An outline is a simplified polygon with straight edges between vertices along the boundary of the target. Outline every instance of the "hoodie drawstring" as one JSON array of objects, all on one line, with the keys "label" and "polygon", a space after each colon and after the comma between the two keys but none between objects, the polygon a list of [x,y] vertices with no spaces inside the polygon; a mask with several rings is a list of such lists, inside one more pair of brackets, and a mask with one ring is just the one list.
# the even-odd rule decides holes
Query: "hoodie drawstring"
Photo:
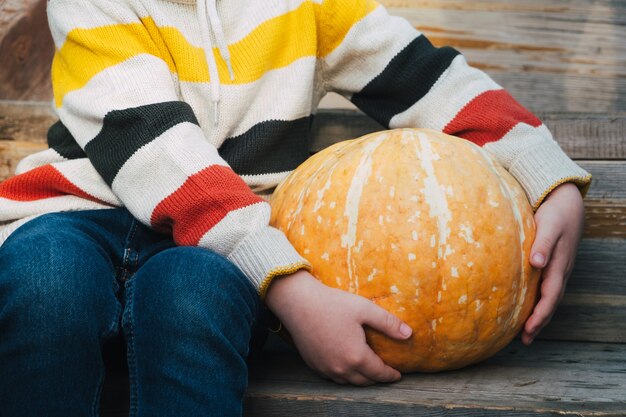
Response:
[{"label": "hoodie drawstring", "polygon": [[213,30],[218,49],[221,56],[226,62],[229,73],[230,79],[234,80],[234,74],[231,62],[230,55],[220,19],[218,14],[215,0],[197,0],[197,16],[200,27],[202,42],[210,77],[211,93],[211,99],[214,109],[214,125],[217,126],[219,121],[220,81],[216,62],[212,47],[210,31]]}]

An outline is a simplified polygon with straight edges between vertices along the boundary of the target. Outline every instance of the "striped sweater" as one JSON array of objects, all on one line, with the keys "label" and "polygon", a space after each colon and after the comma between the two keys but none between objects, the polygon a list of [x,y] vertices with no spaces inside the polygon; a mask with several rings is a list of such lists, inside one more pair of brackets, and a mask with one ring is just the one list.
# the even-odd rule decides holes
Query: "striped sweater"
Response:
[{"label": "striped sweater", "polygon": [[177,244],[205,247],[226,256],[240,268],[263,295],[272,278],[309,266],[279,231],[268,225],[270,208],[260,194],[268,193],[279,181],[308,157],[311,120],[322,97],[329,91],[338,92],[386,127],[426,127],[461,137],[483,146],[520,182],[536,208],[551,189],[568,180],[585,189],[591,178],[562,152],[545,126],[484,73],[468,66],[462,54],[450,47],[436,48],[404,19],[390,16],[384,8],[372,0],[48,0],[48,16],[56,50],[52,66],[54,105],[60,121],[48,130],[49,149],[26,157],[18,166],[16,176],[0,184],[0,222],[7,224],[0,232],[0,243],[22,223],[43,213],[124,206],[141,222],[172,237]]}]

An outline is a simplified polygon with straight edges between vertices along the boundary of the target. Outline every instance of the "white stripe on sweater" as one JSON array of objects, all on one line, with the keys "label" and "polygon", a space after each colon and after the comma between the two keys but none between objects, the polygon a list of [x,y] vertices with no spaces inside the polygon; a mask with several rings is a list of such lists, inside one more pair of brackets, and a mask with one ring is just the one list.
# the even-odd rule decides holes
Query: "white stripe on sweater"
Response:
[{"label": "white stripe on sweater", "polygon": [[143,221],[149,223],[154,208],[165,198],[175,191],[192,175],[212,165],[220,165],[227,166],[226,162],[218,155],[217,150],[204,139],[198,126],[191,123],[181,123],[169,129],[150,143],[146,144],[131,156],[121,168],[112,184],[113,191],[124,201],[126,206],[133,215]]},{"label": "white stripe on sweater", "polygon": [[507,133],[497,141],[488,143],[484,145],[484,149],[495,155],[497,160],[501,164],[508,170],[516,159],[523,158],[526,151],[538,146],[545,146],[547,141],[553,142],[552,135],[544,124],[536,127],[523,123],[518,123]]},{"label": "white stripe on sweater", "polygon": [[[104,117],[109,111],[137,107],[150,104],[179,100],[175,93],[176,89],[169,69],[163,60],[154,56],[146,54],[141,54],[100,72],[90,79],[83,88],[69,92],[64,98],[62,107],[57,110],[59,116],[83,149],[101,130]],[[84,105],[89,102],[89,106]]]},{"label": "white stripe on sweater", "polygon": [[231,253],[236,246],[246,235],[262,225],[268,224],[270,215],[270,208],[267,202],[263,201],[255,204],[231,211],[219,222],[206,232],[200,240],[198,245],[202,247],[210,247],[224,255]]},{"label": "white stripe on sweater", "polygon": [[477,96],[485,91],[502,89],[499,85],[492,80],[485,77],[484,73],[468,66],[466,60],[462,55],[458,55],[454,59],[448,69],[444,72],[426,95],[407,110],[394,116],[390,121],[390,128],[407,127],[422,127],[442,131],[445,127],[458,113],[461,109]]},{"label": "white stripe on sweater", "polygon": [[[217,1],[217,10],[224,27],[227,43],[232,44],[241,40],[260,25],[267,21],[299,8],[303,4],[310,0],[295,0],[287,2],[277,2],[238,0],[230,0],[226,2]],[[189,42],[202,48],[201,39],[198,30],[198,24],[196,16],[196,5],[192,4],[183,7],[179,4],[169,1],[165,1],[157,3],[152,3],[155,7],[151,9],[153,18],[158,26],[172,26],[177,28]]]},{"label": "white stripe on sweater", "polygon": [[[108,1],[105,9],[91,1],[77,0],[56,0],[59,5],[55,4],[54,24],[49,25],[55,45],[60,48],[66,40],[66,36],[71,30],[79,28],[86,29],[109,25],[135,23],[140,23],[139,16],[145,15],[144,8],[135,1]],[[65,12],[61,12],[61,8],[65,9]],[[132,11],[137,8],[136,12]]]},{"label": "white stripe on sweater", "polygon": [[[235,111],[223,111],[221,123],[228,129],[224,136],[234,137],[244,133],[260,122],[270,120],[293,120],[310,115],[314,106],[311,98],[315,96],[314,91],[315,70],[317,62],[316,57],[305,57],[294,62],[286,67],[267,72],[262,78],[252,83],[240,85],[222,85],[224,107]],[[316,93],[321,97],[322,91]]]},{"label": "white stripe on sweater", "polygon": [[245,175],[240,176],[246,183],[255,193],[260,194],[265,194],[269,190],[273,189],[276,186],[274,185],[279,183],[288,175],[293,171],[284,171],[286,172],[271,173],[267,174]]},{"label": "white stripe on sweater", "polygon": [[52,149],[47,149],[42,151],[31,154],[27,156],[19,162],[17,166],[15,171],[15,175],[18,175],[39,167],[45,165],[56,162],[61,162],[67,159],[60,155]]},{"label": "white stripe on sweater", "polygon": [[[390,61],[405,47],[420,34],[404,19],[389,16],[384,8],[378,7],[353,26],[341,44],[326,57],[327,71],[325,72],[326,82],[329,86],[329,91],[335,91],[349,98],[355,93],[360,91],[374,78],[381,73]],[[366,72],[362,68],[367,68]]]},{"label": "white stripe on sweater", "polygon": [[87,158],[81,158],[52,164],[64,177],[77,187],[86,193],[106,203],[117,206],[121,206],[122,204],[95,169],[91,163]]},{"label": "white stripe on sweater", "polygon": [[37,215],[52,212],[98,209],[111,208],[109,206],[95,202],[73,195],[63,195],[65,196],[52,197],[44,199],[31,201],[16,201],[0,197],[0,207],[3,207],[0,211],[0,221],[5,221],[17,219],[27,216]]}]

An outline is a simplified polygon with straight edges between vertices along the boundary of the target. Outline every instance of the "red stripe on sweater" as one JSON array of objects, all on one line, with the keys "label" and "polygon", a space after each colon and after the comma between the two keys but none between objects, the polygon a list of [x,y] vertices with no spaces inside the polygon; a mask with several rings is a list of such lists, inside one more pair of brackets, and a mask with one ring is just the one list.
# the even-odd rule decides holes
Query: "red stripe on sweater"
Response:
[{"label": "red stripe on sweater", "polygon": [[174,241],[179,245],[195,246],[206,232],[222,220],[230,212],[265,200],[252,193],[243,180],[228,167],[213,165],[189,177],[180,188],[160,202],[153,211],[151,218],[151,223],[154,229],[163,232],[172,232]]},{"label": "red stripe on sweater", "polygon": [[482,146],[487,143],[496,141],[500,139],[519,123],[525,123],[534,127],[539,127],[543,123],[530,112],[523,107],[506,91],[502,89],[487,91],[477,96],[461,109],[454,119],[448,123],[444,129],[444,133],[463,138]]},{"label": "red stripe on sweater", "polygon": [[51,165],[47,164],[33,169],[21,174],[8,179],[0,184],[0,197],[18,201],[32,201],[68,195],[73,195],[93,201],[105,203],[85,192],[70,181]]}]

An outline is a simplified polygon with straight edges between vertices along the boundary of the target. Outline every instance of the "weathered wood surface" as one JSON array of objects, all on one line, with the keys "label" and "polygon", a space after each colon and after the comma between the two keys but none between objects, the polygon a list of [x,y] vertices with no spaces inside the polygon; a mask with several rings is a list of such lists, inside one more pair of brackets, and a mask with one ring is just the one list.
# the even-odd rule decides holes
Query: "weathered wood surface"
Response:
[{"label": "weathered wood surface", "polygon": [[48,28],[46,12],[46,0],[1,0],[0,5],[0,98],[4,99],[41,100],[49,99],[51,95],[50,66],[54,50],[53,42]]},{"label": "weathered wood surface", "polygon": [[267,356],[252,369],[245,409],[245,416],[325,416],[329,417],[352,416],[537,416],[556,415],[589,416],[626,416],[626,345],[552,342],[539,341],[527,348],[516,341],[495,357],[483,363],[465,369],[437,374],[420,374],[406,375],[399,383],[362,388],[342,386],[323,380],[310,371],[298,357],[282,352]]},{"label": "weathered wood surface", "polygon": [[548,326],[542,332],[539,337],[546,340],[559,340],[626,343],[626,239],[591,238],[582,240],[578,250],[575,267],[568,283],[564,298]]},{"label": "weathered wood surface", "polygon": [[381,0],[393,14],[405,17],[437,45],[451,45],[462,51],[470,63],[486,71],[525,105],[534,111],[557,112],[615,113],[626,111],[626,1],[622,0],[548,0],[486,0],[476,1],[454,0]]},{"label": "weathered wood surface", "polygon": [[[537,114],[554,135],[555,139],[569,156],[574,159],[601,159],[605,160],[620,159],[626,159],[626,114],[620,115],[579,114],[557,113],[541,113]],[[365,115],[354,110],[346,109],[340,109],[328,110],[324,109],[319,112],[314,122],[314,140],[311,150],[318,151],[338,141],[361,136],[365,134],[384,129],[381,125]],[[2,138],[2,127],[0,123],[0,138]]]},{"label": "weathered wood surface", "polygon": [[[626,44],[623,40],[626,34],[626,0],[508,0],[484,0],[477,2],[462,0],[381,0],[391,13],[406,18],[437,45],[451,45],[463,52],[471,64],[486,71],[526,106],[537,112],[574,112],[612,114],[626,111]],[[0,74],[0,99],[46,100],[51,98],[49,70],[53,47],[49,32],[46,26],[45,0],[4,0],[0,5],[0,55],[3,59]]]},{"label": "weathered wood surface", "polygon": [[[342,386],[323,380],[310,371],[291,349],[274,341],[271,345],[275,349],[264,352],[252,365],[249,388],[245,405],[245,415],[250,417],[321,416],[329,417],[354,416],[529,416],[561,415],[580,416],[626,416],[626,345],[614,344],[536,341],[528,348],[516,340],[497,355],[483,363],[461,370],[437,374],[423,374],[405,375],[400,383],[362,388]],[[106,351],[110,371],[105,381],[101,409],[102,417],[124,417],[128,415],[128,377],[121,346],[114,346]]]}]

